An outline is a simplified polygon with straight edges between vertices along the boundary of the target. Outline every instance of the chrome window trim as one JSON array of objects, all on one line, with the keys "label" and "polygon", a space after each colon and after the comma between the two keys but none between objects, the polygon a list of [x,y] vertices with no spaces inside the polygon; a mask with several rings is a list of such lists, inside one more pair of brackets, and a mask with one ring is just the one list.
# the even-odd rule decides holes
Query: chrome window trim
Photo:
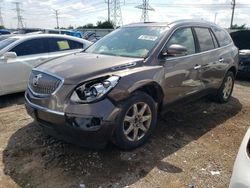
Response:
[{"label": "chrome window trim", "polygon": [[49,109],[45,107],[40,106],[33,103],[28,99],[27,94],[26,92],[25,97],[25,99],[28,104],[29,105],[34,108],[48,113],[56,114],[57,115],[63,116],[66,114],[63,112],[61,112]]},{"label": "chrome window trim", "polygon": [[[159,60],[160,58],[161,60],[160,55],[161,53],[168,42],[175,32],[179,29],[199,27],[202,27],[210,29],[213,31],[211,27],[207,26],[193,25],[187,25],[183,26],[180,26],[174,29],[167,38],[166,41],[162,47],[157,56]],[[196,55],[198,55],[211,52],[217,50],[223,49],[227,47],[228,47],[233,44],[233,41],[231,41],[231,43],[225,46],[220,46],[218,47],[207,51],[201,52],[196,53],[183,56],[179,57],[171,57],[164,59],[165,61],[169,60],[173,60],[178,59],[189,57]],[[218,40],[217,37],[216,39]]]},{"label": "chrome window trim", "polygon": [[185,58],[193,56],[201,55],[207,53],[214,52],[212,51],[223,49],[228,47],[233,44],[231,43],[226,46],[221,47],[212,49],[207,51],[196,53],[183,56],[179,57],[170,57],[166,59],[166,61],[169,60],[173,60],[178,59]]},{"label": "chrome window trim", "polygon": [[63,86],[64,82],[64,78],[63,78],[59,76],[54,74],[47,71],[41,70],[37,68],[33,68],[32,70],[47,74],[56,78],[60,80],[61,82],[58,87],[53,93],[49,94],[40,94],[35,92],[30,88],[30,84],[28,82],[28,88],[34,96],[41,97],[46,98],[44,97],[48,97],[52,95],[55,95],[62,86]]}]

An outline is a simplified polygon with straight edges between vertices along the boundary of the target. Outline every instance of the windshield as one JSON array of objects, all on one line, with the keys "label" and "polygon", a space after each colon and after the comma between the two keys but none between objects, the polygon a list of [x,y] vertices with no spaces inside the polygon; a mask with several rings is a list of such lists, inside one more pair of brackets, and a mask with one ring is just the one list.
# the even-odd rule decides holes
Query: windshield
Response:
[{"label": "windshield", "polygon": [[154,26],[156,27],[149,26],[151,27],[144,26],[146,27],[126,27],[119,29],[118,29],[105,37],[98,41],[87,49],[86,52],[89,53],[104,54],[109,55],[120,56],[131,57],[144,58],[148,56],[148,55],[156,45],[163,35],[167,28],[166,27]]},{"label": "windshield", "polygon": [[9,39],[2,40],[0,43],[0,50],[1,50],[10,44],[16,41],[18,39],[14,38],[7,38]]}]

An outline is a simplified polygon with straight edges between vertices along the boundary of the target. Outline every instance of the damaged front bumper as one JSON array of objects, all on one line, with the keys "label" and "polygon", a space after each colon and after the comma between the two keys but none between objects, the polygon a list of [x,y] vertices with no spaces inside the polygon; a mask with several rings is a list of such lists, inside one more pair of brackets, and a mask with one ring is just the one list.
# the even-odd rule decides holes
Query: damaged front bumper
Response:
[{"label": "damaged front bumper", "polygon": [[[26,91],[25,96],[27,113],[32,116],[37,123],[41,126],[46,133],[55,137],[61,140],[76,144],[80,146],[95,148],[101,148],[105,147],[107,143],[110,139],[115,125],[115,121],[116,117],[120,110],[114,106],[107,98],[101,102],[94,104],[76,105],[78,104],[71,105],[67,105],[65,112],[50,109],[39,104],[35,103],[35,101],[44,99],[39,99],[35,97],[30,93]],[[102,112],[104,108],[105,108],[105,112]]]}]

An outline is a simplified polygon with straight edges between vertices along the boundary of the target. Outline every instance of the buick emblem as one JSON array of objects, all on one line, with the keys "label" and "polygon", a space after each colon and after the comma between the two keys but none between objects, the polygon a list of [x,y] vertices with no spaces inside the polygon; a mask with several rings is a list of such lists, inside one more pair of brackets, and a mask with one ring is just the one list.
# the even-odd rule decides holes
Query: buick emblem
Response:
[{"label": "buick emblem", "polygon": [[33,86],[35,86],[36,87],[39,83],[39,79],[42,78],[42,74],[40,74],[36,75],[33,79]]}]

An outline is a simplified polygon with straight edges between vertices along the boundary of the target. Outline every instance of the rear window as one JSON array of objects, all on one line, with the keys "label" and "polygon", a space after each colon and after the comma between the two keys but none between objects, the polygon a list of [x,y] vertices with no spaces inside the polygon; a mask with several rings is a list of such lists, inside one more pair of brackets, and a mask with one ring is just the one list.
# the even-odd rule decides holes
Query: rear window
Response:
[{"label": "rear window", "polygon": [[220,45],[221,46],[225,46],[231,43],[232,42],[231,38],[228,33],[224,30],[219,28],[214,27],[213,30],[216,37],[217,38]]},{"label": "rear window", "polygon": [[210,32],[208,28],[195,28],[195,31],[199,42],[200,50],[201,52],[210,50],[215,48],[213,40]]}]

